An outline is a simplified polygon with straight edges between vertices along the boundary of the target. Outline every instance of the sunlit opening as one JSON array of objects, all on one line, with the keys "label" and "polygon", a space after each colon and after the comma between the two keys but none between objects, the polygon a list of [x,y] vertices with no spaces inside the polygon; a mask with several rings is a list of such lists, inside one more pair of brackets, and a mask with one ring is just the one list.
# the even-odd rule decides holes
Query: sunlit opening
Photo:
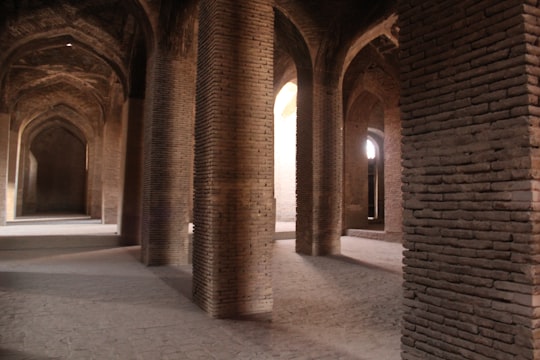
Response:
[{"label": "sunlit opening", "polygon": [[366,154],[368,159],[370,160],[375,159],[376,155],[376,151],[375,147],[373,143],[369,138],[366,142]]},{"label": "sunlit opening", "polygon": [[297,85],[291,82],[284,86],[276,97],[274,109],[274,149],[275,153],[274,156],[275,162],[274,166],[275,182],[276,213],[276,221],[281,222],[291,222],[295,220],[296,216],[296,133]]},{"label": "sunlit opening", "polygon": [[286,120],[292,117],[296,117],[296,103],[297,89],[297,85],[291,82],[289,82],[283,87],[277,96],[274,108],[274,117],[277,119],[282,119]]}]

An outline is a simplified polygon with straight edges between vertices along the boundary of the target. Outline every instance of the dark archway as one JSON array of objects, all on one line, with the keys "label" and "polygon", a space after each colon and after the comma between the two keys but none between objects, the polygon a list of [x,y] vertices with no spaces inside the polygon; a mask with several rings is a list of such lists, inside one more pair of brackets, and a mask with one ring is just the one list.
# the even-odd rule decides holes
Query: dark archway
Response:
[{"label": "dark archway", "polygon": [[40,214],[51,213],[85,213],[86,205],[86,173],[87,163],[86,144],[77,136],[67,129],[61,126],[54,126],[41,131],[33,140],[30,146],[29,157],[34,160],[28,163],[33,165],[24,170],[29,171],[24,178],[29,180],[25,183],[25,193],[32,196],[25,196],[23,214],[36,213]]}]

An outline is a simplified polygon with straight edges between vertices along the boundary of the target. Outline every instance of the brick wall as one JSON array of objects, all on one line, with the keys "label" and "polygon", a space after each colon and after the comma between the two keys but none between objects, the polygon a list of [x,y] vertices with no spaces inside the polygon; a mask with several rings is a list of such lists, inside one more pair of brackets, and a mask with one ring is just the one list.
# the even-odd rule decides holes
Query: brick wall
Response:
[{"label": "brick wall", "polygon": [[537,159],[537,100],[538,48],[525,43],[537,44],[537,3],[517,0],[450,1],[446,0],[430,2],[411,0],[399,3],[399,16],[401,56],[401,100],[403,135],[404,246],[405,312],[403,324],[402,359],[538,359],[538,347],[532,339],[537,338],[537,264],[536,226],[538,191],[536,163],[530,161]]},{"label": "brick wall", "polygon": [[[540,278],[536,274],[540,273],[540,268],[538,257],[540,250],[538,246],[540,239],[540,215],[538,211],[540,203],[540,155],[540,109],[539,105],[540,85],[540,70],[539,66],[540,44],[539,40],[540,32],[540,7],[537,1],[525,1],[524,13],[525,19],[525,37],[527,45],[526,65],[527,83],[529,103],[527,110],[522,109],[523,113],[528,113],[531,168],[530,172],[532,177],[531,186],[532,194],[530,194],[531,206],[519,207],[515,210],[520,210],[522,215],[530,214],[530,221],[532,225],[532,231],[518,239],[521,243],[519,247],[520,251],[513,254],[517,261],[527,264],[528,275],[526,280],[532,280],[532,289],[527,285],[526,290],[532,290],[532,298],[527,305],[532,304],[532,317],[526,325],[526,330],[530,326],[532,331],[534,358],[540,358],[540,330],[538,326],[540,318],[540,291],[538,287],[540,283]],[[521,291],[525,287],[521,286],[515,292]],[[532,345],[527,342],[526,346]]]},{"label": "brick wall", "polygon": [[273,42],[274,34],[272,1],[265,0],[245,1],[223,0],[203,0],[200,4],[199,54],[196,127],[194,235],[193,274],[193,300],[213,317],[244,316],[272,311],[271,264],[271,246],[274,230],[273,180]]}]

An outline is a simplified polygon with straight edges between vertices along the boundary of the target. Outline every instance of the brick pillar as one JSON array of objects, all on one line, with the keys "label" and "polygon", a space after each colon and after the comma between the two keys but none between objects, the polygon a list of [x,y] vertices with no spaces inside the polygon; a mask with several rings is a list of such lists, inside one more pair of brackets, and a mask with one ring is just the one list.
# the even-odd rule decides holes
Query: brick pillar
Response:
[{"label": "brick pillar", "polygon": [[272,240],[274,231],[273,194],[273,14],[272,0],[203,0],[200,4],[199,65],[197,100],[196,131],[193,290],[194,301],[213,317],[230,317],[267,313],[272,310],[271,263]]},{"label": "brick pillar", "polygon": [[391,241],[402,242],[402,223],[403,219],[402,215],[403,211],[401,181],[402,168],[401,163],[401,119],[399,106],[385,109],[384,142],[384,209],[385,239]]},{"label": "brick pillar", "polygon": [[102,219],[102,194],[103,190],[101,181],[104,156],[103,155],[103,128],[101,127],[97,133],[92,135],[92,139],[87,139],[88,143],[88,162],[87,185],[87,213],[94,219]]},{"label": "brick pillar", "polygon": [[[310,111],[299,108],[298,133],[298,210],[296,251],[300,253],[314,256],[340,253],[340,240],[342,225],[343,133],[342,94],[337,80],[338,76],[316,71],[313,84],[312,119],[303,122],[299,116]],[[301,88],[299,80],[299,106],[311,103],[301,99],[306,95]]]},{"label": "brick pillar", "polygon": [[540,359],[540,324],[539,257],[540,127],[538,54],[539,14],[536,2],[519,0],[440,1],[406,0],[399,5],[401,94],[403,121],[403,162],[405,277],[402,359]]},{"label": "brick pillar", "polygon": [[143,210],[142,239],[142,260],[146,265],[185,264],[191,263],[191,255],[188,232],[192,192],[193,166],[193,140],[195,108],[196,58],[196,7],[192,6],[184,12],[173,5],[184,6],[179,3],[170,1],[170,14],[161,14],[172,20],[157,47],[149,60],[149,84],[147,88],[147,101],[145,107],[144,133]]},{"label": "brick pillar", "polygon": [[118,224],[118,214],[122,196],[122,172],[123,138],[124,134],[122,126],[121,114],[117,111],[115,116],[111,116],[105,123],[103,134],[103,157],[102,180],[103,187],[102,198],[102,219],[104,224]]},{"label": "brick pillar", "polygon": [[140,99],[131,98],[129,102],[129,117],[127,133],[125,176],[121,230],[122,240],[124,244],[141,244],[142,199],[142,170],[143,166],[142,159],[143,145],[143,133],[142,129],[143,125],[144,101]]},{"label": "brick pillar", "polygon": [[9,114],[0,113],[0,226],[6,225],[7,213],[7,202],[8,164],[10,125],[10,118]]}]

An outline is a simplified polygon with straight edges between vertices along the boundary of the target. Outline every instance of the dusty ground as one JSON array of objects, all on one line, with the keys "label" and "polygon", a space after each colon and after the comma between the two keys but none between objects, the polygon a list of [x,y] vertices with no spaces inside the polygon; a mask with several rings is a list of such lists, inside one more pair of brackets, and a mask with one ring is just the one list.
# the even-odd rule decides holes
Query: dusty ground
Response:
[{"label": "dusty ground", "polygon": [[399,360],[400,354],[401,283],[401,244],[345,237],[342,241],[342,257],[308,257],[295,254],[293,240],[276,241],[274,252],[274,312],[272,322],[211,319],[190,301],[190,267],[176,268],[148,268],[137,262],[138,248],[0,251],[0,359],[314,359]]}]

